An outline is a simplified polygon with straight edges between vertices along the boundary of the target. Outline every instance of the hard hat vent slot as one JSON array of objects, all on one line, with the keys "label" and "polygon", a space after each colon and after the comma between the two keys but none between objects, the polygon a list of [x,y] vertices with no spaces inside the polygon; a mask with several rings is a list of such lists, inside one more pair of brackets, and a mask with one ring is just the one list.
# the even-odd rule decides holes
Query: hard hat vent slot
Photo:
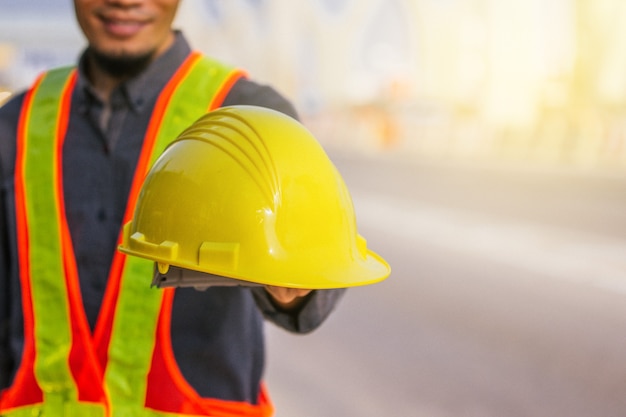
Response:
[{"label": "hard hat vent slot", "polygon": [[130,236],[129,243],[130,248],[135,251],[144,253],[155,259],[162,259],[175,260],[178,256],[178,251],[179,247],[178,243],[170,241],[164,241],[159,244],[155,244],[147,241],[145,235],[139,232],[135,232]]},{"label": "hard hat vent slot", "polygon": [[199,266],[211,270],[219,269],[232,270],[236,270],[239,258],[239,243],[227,242],[203,242],[200,247],[199,252]]}]

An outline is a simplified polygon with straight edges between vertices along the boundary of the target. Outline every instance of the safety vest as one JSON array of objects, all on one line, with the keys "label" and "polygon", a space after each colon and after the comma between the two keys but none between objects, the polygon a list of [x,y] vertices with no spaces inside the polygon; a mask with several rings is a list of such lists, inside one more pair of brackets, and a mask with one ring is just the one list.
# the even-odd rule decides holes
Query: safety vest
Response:
[{"label": "safety vest", "polygon": [[[42,75],[26,94],[18,127],[15,179],[18,255],[24,322],[24,339],[23,356],[12,386],[2,392],[0,399],[0,416],[138,417],[143,416],[270,416],[272,407],[262,386],[258,404],[202,398],[184,379],[175,361],[170,338],[170,322],[174,291],[150,289],[149,284],[153,271],[152,262],[116,252],[96,328],[92,335],[83,308],[76,263],[64,208],[62,160],[62,150],[70,112],[71,98],[77,75],[76,69],[69,67],[50,71]],[[123,222],[130,221],[143,179],[155,159],[180,132],[208,110],[219,107],[234,82],[244,75],[241,71],[223,66],[196,53],[191,53],[159,95],[147,130],[134,177]]]}]

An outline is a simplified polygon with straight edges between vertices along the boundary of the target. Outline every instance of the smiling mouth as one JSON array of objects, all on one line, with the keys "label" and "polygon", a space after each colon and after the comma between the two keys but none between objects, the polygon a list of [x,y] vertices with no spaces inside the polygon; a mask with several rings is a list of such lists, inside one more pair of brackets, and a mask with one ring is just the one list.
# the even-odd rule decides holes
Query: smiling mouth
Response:
[{"label": "smiling mouth", "polygon": [[105,28],[107,32],[114,36],[119,37],[128,37],[133,35],[140,31],[146,24],[145,22],[130,20],[122,20],[106,19],[102,19]]}]

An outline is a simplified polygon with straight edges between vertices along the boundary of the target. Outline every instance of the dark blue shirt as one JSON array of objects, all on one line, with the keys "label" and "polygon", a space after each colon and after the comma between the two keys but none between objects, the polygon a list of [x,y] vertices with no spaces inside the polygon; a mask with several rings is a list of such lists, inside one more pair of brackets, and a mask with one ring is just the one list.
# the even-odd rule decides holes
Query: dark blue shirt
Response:
[{"label": "dark blue shirt", "polygon": [[[73,94],[68,129],[63,150],[64,198],[69,226],[77,262],[85,311],[92,330],[95,325],[107,282],[110,264],[115,250],[130,187],[145,132],[158,94],[190,52],[190,48],[182,35],[177,32],[175,44],[138,76],[120,85],[112,94],[108,104],[99,99],[85,76],[85,56],[79,61],[79,78]],[[173,349],[182,374],[201,396],[236,401],[256,403],[264,366],[263,316],[290,331],[303,333],[313,330],[327,317],[342,294],[342,290],[314,291],[299,312],[287,313],[277,310],[263,288],[219,287],[201,291],[189,288],[177,289],[173,307],[171,332]],[[0,388],[9,386],[20,362],[23,344],[23,323],[19,280],[17,269],[13,176],[17,122],[23,98],[21,93],[0,108],[0,170],[2,189],[0,208]],[[269,107],[297,118],[294,107],[273,89],[242,78],[233,87],[222,105],[248,104]]]}]

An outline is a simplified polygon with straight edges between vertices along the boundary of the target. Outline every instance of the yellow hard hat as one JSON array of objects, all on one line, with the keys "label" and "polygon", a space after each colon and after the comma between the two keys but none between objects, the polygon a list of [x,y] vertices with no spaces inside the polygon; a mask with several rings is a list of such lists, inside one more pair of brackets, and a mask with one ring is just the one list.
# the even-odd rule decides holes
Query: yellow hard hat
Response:
[{"label": "yellow hard hat", "polygon": [[299,122],[279,112],[255,106],[231,106],[209,112],[184,131],[159,157],[145,179],[132,220],[124,226],[123,240],[120,250],[125,253],[153,260],[164,274],[170,265],[259,284],[311,289],[342,288],[376,283],[390,275],[390,267],[380,256],[367,249],[366,241],[358,234],[352,200],[343,179],[312,134]]}]

